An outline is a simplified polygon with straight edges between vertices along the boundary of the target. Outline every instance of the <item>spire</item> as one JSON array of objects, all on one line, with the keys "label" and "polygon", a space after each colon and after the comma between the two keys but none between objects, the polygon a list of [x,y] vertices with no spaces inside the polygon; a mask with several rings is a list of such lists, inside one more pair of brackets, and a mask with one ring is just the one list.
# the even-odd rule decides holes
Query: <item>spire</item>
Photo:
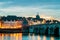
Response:
[{"label": "spire", "polygon": [[36,18],[39,19],[40,19],[39,12],[37,12]]},{"label": "spire", "polygon": [[37,15],[39,15],[39,12],[37,12]]}]

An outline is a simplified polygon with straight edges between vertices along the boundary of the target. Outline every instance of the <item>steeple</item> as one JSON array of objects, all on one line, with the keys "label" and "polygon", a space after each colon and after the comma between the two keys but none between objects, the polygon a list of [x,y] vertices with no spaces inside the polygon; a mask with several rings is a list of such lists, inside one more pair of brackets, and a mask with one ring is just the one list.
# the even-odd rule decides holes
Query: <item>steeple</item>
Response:
[{"label": "steeple", "polygon": [[39,12],[37,12],[36,18],[39,19],[40,19]]},{"label": "steeple", "polygon": [[37,15],[39,15],[39,12],[37,12]]}]

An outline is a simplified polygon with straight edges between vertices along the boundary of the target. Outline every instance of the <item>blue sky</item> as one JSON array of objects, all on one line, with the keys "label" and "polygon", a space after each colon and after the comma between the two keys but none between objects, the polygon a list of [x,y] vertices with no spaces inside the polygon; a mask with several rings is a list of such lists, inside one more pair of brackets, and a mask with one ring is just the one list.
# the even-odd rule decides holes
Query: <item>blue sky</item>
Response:
[{"label": "blue sky", "polygon": [[60,0],[0,0],[0,15],[11,15],[24,16],[33,16],[37,14],[38,11],[40,15],[41,15],[54,16],[52,17],[60,19]]}]

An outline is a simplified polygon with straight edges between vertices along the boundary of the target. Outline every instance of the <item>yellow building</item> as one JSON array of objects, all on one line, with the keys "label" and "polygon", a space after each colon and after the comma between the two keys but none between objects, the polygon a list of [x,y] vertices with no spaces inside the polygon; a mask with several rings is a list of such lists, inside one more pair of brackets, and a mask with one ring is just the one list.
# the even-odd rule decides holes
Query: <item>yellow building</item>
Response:
[{"label": "yellow building", "polygon": [[46,22],[45,18],[42,22],[42,24],[45,24]]},{"label": "yellow building", "polygon": [[[0,28],[21,28],[22,27],[22,21],[4,21],[3,23],[0,22]],[[1,24],[2,24],[2,25]]]},{"label": "yellow building", "polygon": [[2,23],[0,20],[0,26],[1,28],[1,23]]}]

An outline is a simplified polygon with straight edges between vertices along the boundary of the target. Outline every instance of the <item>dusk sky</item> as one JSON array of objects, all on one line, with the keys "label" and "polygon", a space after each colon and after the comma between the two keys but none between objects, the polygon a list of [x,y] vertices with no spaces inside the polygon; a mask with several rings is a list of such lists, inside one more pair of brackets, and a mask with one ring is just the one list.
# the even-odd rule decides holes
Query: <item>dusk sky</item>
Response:
[{"label": "dusk sky", "polygon": [[54,16],[52,17],[60,19],[60,0],[0,0],[0,15],[11,15],[24,16],[33,16],[37,14],[38,11],[40,15],[41,15]]}]

